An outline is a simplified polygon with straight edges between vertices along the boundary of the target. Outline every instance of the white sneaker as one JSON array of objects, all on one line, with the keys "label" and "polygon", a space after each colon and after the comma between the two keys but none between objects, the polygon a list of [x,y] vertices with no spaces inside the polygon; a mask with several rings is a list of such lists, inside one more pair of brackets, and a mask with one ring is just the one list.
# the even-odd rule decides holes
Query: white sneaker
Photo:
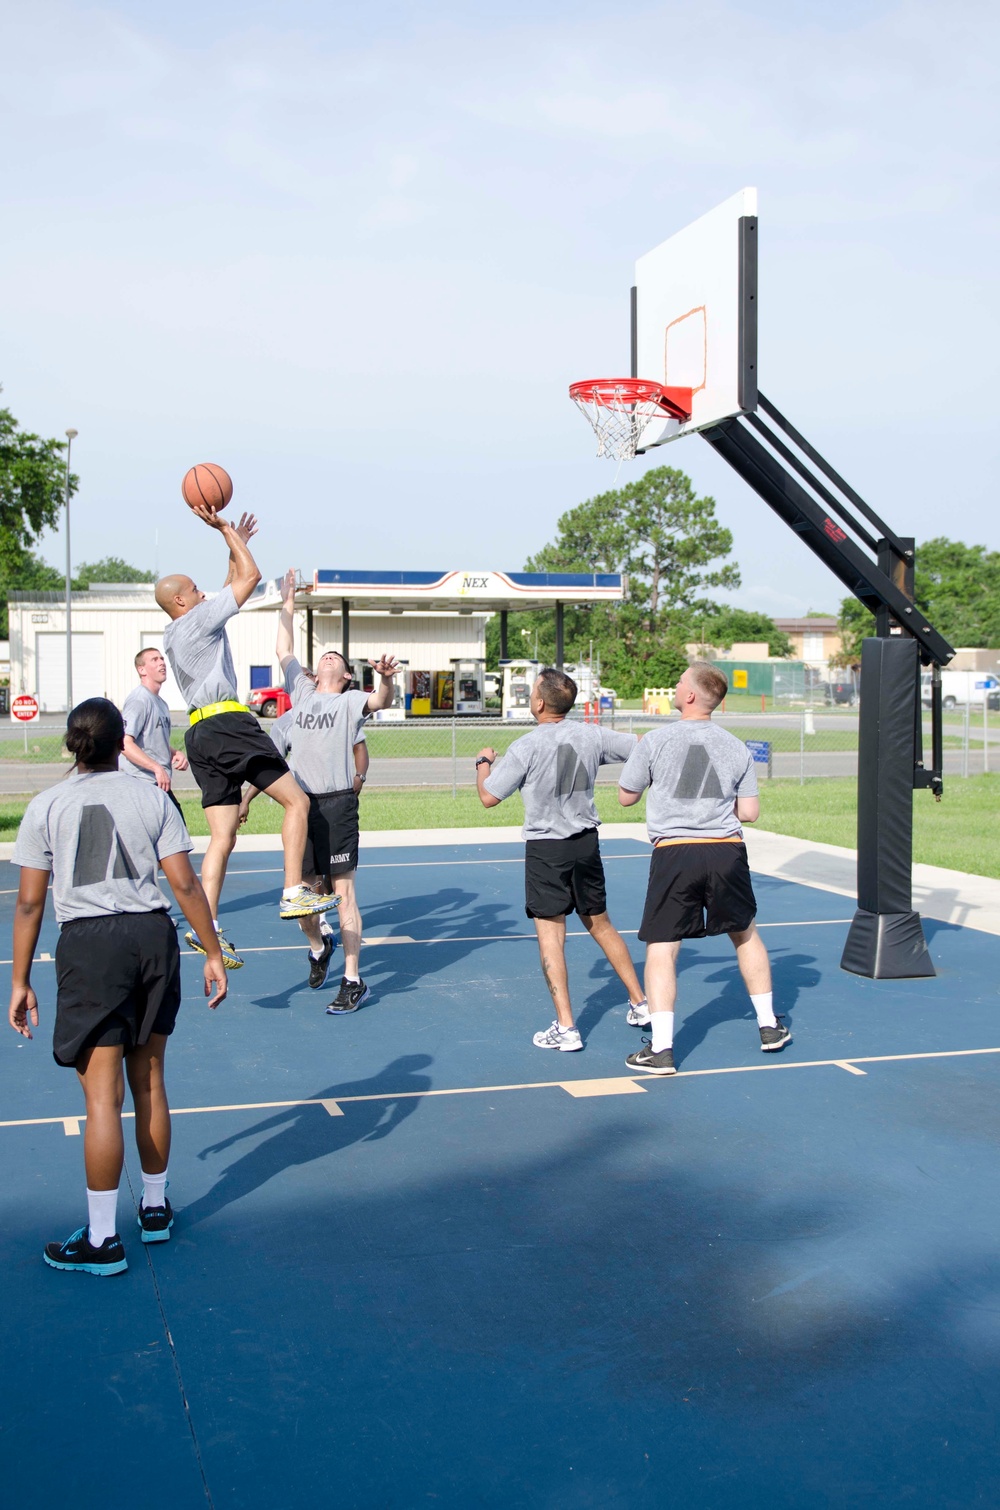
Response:
[{"label": "white sneaker", "polygon": [[631,1026],[650,1027],[650,1018],[648,1005],[645,1001],[635,1006],[629,1005],[626,1017],[627,1024]]},{"label": "white sneaker", "polygon": [[555,1020],[548,1029],[533,1035],[533,1044],[540,1048],[557,1049],[561,1051],[574,1051],[583,1049],[582,1038],[577,1028],[563,1028]]}]

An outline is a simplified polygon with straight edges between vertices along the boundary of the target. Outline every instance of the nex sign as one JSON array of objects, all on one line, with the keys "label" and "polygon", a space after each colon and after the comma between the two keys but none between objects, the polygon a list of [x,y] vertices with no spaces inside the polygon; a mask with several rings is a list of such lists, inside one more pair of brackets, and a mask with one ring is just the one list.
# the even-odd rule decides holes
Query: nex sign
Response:
[{"label": "nex sign", "polygon": [[471,591],[484,590],[489,586],[490,574],[480,575],[475,575],[463,574],[460,591],[463,593]]}]

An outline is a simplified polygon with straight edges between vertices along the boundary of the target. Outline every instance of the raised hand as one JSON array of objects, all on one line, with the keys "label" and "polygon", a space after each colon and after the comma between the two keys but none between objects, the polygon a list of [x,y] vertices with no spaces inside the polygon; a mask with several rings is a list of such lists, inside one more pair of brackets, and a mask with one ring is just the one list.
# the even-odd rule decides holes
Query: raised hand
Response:
[{"label": "raised hand", "polygon": [[399,667],[399,660],[390,655],[384,654],[379,660],[371,660],[369,663],[374,671],[381,676],[390,679],[394,676]]},{"label": "raised hand", "polygon": [[477,759],[484,758],[494,763],[498,757],[495,749],[491,747],[485,747],[478,752]]},{"label": "raised hand", "polygon": [[192,512],[211,528],[221,531],[225,529],[229,523],[221,513],[204,504],[191,505]]},{"label": "raised hand", "polygon": [[258,531],[258,523],[256,517],[251,513],[243,513],[238,524],[234,527],[236,533],[245,545]]},{"label": "raised hand", "polygon": [[294,599],[297,583],[297,574],[295,570],[291,568],[286,571],[282,580],[281,591],[282,598],[287,606],[292,606],[288,601]]}]

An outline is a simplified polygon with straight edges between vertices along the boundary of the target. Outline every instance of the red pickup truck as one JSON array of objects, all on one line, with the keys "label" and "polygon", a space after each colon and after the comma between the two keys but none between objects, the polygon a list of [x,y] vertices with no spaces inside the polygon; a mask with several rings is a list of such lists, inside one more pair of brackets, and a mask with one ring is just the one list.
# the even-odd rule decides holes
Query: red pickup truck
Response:
[{"label": "red pickup truck", "polygon": [[291,700],[283,687],[256,688],[251,692],[248,702],[249,708],[264,718],[273,718],[281,716],[291,708]]}]

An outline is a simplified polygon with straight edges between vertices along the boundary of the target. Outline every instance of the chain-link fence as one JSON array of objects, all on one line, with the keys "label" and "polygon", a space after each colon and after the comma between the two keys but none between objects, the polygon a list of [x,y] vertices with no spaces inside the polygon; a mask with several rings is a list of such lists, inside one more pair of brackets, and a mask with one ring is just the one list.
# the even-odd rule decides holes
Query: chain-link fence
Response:
[{"label": "chain-link fence", "polygon": [[[369,723],[366,734],[370,757],[369,787],[383,789],[432,787],[457,789],[475,786],[475,755],[486,746],[502,752],[533,725],[529,722],[506,722],[484,718],[440,717]],[[804,709],[794,712],[716,713],[713,721],[731,731],[753,751],[760,780],[775,779],[800,782],[828,777],[852,777],[858,772],[858,710]],[[48,784],[66,770],[70,760],[63,743],[62,725],[55,722],[11,729],[0,740],[0,790],[23,793]],[[1000,770],[1000,712],[979,705],[947,711],[944,716],[944,771],[948,778]],[[635,712],[602,713],[602,726],[639,734],[667,723],[669,719]],[[929,763],[931,746],[930,713],[923,718],[925,763]],[[620,766],[603,766],[599,781],[616,785]],[[175,785],[179,791],[193,784],[188,773],[176,773]],[[182,747],[183,727],[174,729],[174,745]]]},{"label": "chain-link fence", "polygon": [[[460,718],[415,720],[371,725],[366,735],[371,758],[369,783],[378,787],[447,786],[475,786],[474,760],[480,749],[491,746],[501,753],[531,724]],[[713,721],[730,731],[753,751],[760,780],[781,779],[802,782],[818,778],[856,776],[858,765],[858,711],[826,712],[805,709],[795,713],[715,714]],[[984,771],[1000,771],[1000,715],[985,708],[959,709],[944,720],[944,770],[948,776],[965,776]],[[628,712],[602,715],[602,726],[639,734],[667,723],[669,719]],[[620,766],[603,766],[598,781],[617,785]],[[924,721],[925,763],[929,763],[931,746],[930,715]]]}]

